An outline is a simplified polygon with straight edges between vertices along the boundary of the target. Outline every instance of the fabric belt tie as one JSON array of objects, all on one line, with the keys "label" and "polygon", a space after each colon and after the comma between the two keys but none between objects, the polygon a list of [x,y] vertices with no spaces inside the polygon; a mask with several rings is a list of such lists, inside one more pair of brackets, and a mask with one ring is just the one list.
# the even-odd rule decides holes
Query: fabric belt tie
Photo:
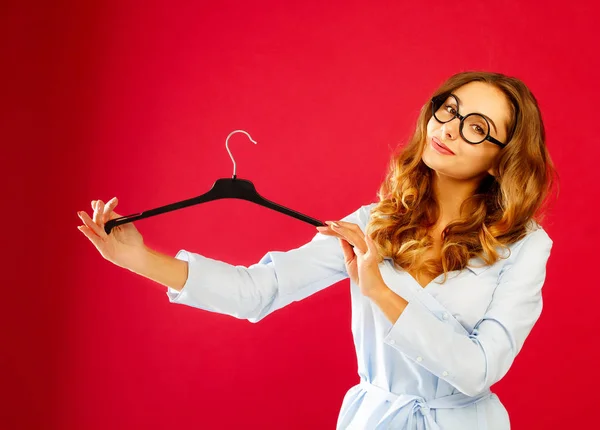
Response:
[{"label": "fabric belt tie", "polygon": [[431,409],[449,409],[466,407],[475,404],[477,405],[478,427],[481,430],[487,430],[487,424],[485,415],[485,411],[480,408],[481,402],[494,394],[489,389],[479,395],[472,397],[459,393],[433,399],[427,401],[422,397],[414,395],[404,394],[396,394],[374,385],[368,382],[362,381],[358,384],[366,391],[382,400],[390,401],[391,405],[389,409],[379,422],[376,429],[387,429],[392,420],[402,424],[402,428],[412,429],[416,420],[418,430],[443,430],[435,421],[431,413]]}]

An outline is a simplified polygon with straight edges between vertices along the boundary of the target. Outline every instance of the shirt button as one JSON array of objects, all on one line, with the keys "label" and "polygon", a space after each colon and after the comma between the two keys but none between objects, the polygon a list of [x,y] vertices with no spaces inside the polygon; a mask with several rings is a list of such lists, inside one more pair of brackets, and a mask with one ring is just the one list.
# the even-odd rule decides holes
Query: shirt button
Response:
[{"label": "shirt button", "polygon": [[448,313],[444,312],[442,316],[444,320],[448,319]]},{"label": "shirt button", "polygon": [[415,359],[419,362],[421,362],[423,360],[421,356],[420,356]]},{"label": "shirt button", "polygon": [[393,340],[390,340],[390,344],[393,345],[395,344],[395,340],[391,339]]},{"label": "shirt button", "polygon": [[448,372],[447,371],[443,371],[442,375],[445,377],[446,376],[448,376]]}]

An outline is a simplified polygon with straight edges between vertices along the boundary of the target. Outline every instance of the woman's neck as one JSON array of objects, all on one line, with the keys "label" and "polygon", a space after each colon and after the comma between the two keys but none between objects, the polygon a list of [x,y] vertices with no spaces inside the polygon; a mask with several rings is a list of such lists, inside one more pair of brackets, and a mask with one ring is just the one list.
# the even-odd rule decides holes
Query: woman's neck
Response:
[{"label": "woman's neck", "polygon": [[434,195],[439,207],[440,212],[438,220],[434,229],[442,231],[448,223],[461,218],[460,208],[462,203],[475,192],[481,179],[477,178],[470,180],[459,180],[433,171],[432,179],[433,181],[433,189]]}]

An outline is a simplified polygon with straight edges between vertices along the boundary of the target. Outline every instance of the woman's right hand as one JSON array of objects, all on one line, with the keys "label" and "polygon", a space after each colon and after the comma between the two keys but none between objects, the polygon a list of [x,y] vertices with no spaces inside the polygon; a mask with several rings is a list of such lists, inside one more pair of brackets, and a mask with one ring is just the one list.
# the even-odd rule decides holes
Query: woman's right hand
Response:
[{"label": "woman's right hand", "polygon": [[114,197],[105,204],[100,200],[96,200],[92,201],[93,217],[90,217],[85,211],[77,212],[84,224],[77,227],[94,245],[105,259],[121,267],[130,269],[139,263],[146,249],[144,243],[142,236],[132,222],[116,226],[111,229],[111,233],[107,234],[104,229],[105,223],[112,219],[122,216],[113,211],[118,203],[118,198]]}]

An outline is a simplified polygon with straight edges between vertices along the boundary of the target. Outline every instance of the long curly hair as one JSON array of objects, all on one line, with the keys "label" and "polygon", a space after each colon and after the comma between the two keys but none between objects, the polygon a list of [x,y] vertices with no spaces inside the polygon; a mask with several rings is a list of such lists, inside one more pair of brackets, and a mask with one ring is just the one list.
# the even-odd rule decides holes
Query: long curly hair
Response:
[{"label": "long curly hair", "polygon": [[431,97],[443,96],[472,81],[480,81],[492,85],[504,93],[509,101],[512,119],[508,127],[507,145],[499,154],[493,167],[497,176],[487,175],[474,193],[462,203],[461,212],[469,216],[446,225],[442,235],[441,259],[423,259],[423,255],[434,244],[429,232],[439,217],[439,209],[433,194],[432,171],[422,160],[422,153],[427,141],[427,124],[433,114],[430,100],[421,108],[415,131],[406,145],[393,154],[384,180],[377,193],[379,201],[371,210],[371,218],[365,230],[376,244],[381,256],[391,258],[395,264],[410,272],[425,273],[435,278],[444,272],[444,284],[448,272],[465,268],[472,257],[479,257],[487,264],[492,264],[500,258],[498,250],[523,238],[527,233],[528,223],[533,220],[539,224],[542,220],[557,174],[547,149],[544,125],[536,98],[521,80],[498,73],[478,71],[467,71],[450,76]]}]

